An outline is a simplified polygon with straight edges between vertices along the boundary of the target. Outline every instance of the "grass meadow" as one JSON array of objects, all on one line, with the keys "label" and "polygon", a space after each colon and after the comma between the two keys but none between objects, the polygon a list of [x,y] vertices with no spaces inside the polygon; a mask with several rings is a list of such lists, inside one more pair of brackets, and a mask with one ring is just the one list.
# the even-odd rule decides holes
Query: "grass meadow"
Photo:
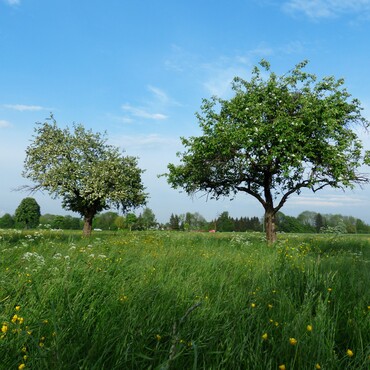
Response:
[{"label": "grass meadow", "polygon": [[268,247],[259,233],[203,233],[169,232],[96,233],[89,239],[83,239],[79,233],[56,231],[2,231],[0,237],[0,369],[87,369],[91,370],[136,369],[299,369],[370,369],[370,236],[279,235],[278,245]]}]

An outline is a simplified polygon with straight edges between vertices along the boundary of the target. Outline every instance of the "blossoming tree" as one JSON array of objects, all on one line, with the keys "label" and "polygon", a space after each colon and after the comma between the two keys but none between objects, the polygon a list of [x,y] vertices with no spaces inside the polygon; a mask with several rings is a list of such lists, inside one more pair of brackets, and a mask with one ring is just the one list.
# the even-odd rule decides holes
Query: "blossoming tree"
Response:
[{"label": "blossoming tree", "polygon": [[233,86],[234,95],[229,101],[216,97],[202,100],[201,112],[196,115],[203,133],[200,137],[181,138],[186,151],[178,154],[181,161],[179,165],[169,164],[167,178],[172,187],[185,189],[186,193],[205,192],[217,199],[222,196],[233,196],[239,192],[249,194],[258,200],[264,208],[266,236],[269,243],[276,241],[275,215],[283,206],[291,194],[300,192],[304,188],[309,188],[315,192],[326,187],[343,188],[352,187],[357,183],[363,183],[369,180],[357,171],[363,163],[369,164],[369,156],[353,129],[356,123],[367,127],[369,123],[362,115],[360,102],[356,99],[350,99],[350,95],[343,86],[344,80],[326,77],[318,81],[315,75],[304,72],[306,61],[299,64],[284,76],[279,76],[270,71],[270,64],[266,61],[261,61],[262,73],[260,67],[254,67],[250,81],[239,78],[234,79]]},{"label": "blossoming tree", "polygon": [[79,213],[84,219],[84,235],[91,235],[93,217],[99,212],[112,207],[121,208],[124,212],[145,204],[147,195],[144,191],[144,187],[141,181],[142,170],[137,167],[137,158],[129,156],[123,156],[118,149],[106,143],[106,138],[99,133],[94,133],[90,130],[86,130],[81,124],[75,125],[72,133],[69,128],[62,129],[58,127],[55,119],[51,116],[50,122],[39,123],[35,129],[34,140],[26,150],[26,156],[24,167],[23,176],[32,181],[36,185],[23,187],[32,191],[47,190],[53,197],[62,197],[62,206],[66,209]]}]

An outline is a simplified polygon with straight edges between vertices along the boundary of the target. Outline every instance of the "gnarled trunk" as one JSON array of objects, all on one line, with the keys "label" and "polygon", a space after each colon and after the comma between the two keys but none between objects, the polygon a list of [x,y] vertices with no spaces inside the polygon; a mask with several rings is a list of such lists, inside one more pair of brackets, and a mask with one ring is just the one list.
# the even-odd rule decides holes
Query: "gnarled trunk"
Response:
[{"label": "gnarled trunk", "polygon": [[277,238],[276,232],[275,217],[275,212],[273,208],[269,208],[265,209],[265,220],[264,218],[265,225],[266,239],[268,244],[270,245],[276,242]]},{"label": "gnarled trunk", "polygon": [[88,237],[92,236],[91,235],[92,229],[92,223],[94,215],[88,214],[84,216],[84,223],[83,232],[83,236]]}]

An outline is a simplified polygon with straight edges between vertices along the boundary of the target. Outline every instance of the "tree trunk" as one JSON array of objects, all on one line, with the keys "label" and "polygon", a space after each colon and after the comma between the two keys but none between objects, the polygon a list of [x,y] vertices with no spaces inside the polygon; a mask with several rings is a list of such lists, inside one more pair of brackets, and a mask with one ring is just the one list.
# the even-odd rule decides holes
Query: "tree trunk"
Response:
[{"label": "tree trunk", "polygon": [[83,236],[88,237],[92,236],[91,235],[92,229],[92,221],[94,216],[90,215],[85,215],[84,219]]},{"label": "tree trunk", "polygon": [[277,239],[275,221],[275,213],[273,207],[271,210],[270,208],[265,210],[265,225],[266,239],[268,244],[271,245],[276,242]]}]

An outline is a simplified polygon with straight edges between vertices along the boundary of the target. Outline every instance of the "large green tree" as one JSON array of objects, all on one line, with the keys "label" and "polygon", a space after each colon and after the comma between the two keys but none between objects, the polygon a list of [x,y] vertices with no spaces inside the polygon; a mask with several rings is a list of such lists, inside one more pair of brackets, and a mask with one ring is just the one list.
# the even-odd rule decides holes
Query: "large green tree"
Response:
[{"label": "large green tree", "polygon": [[261,203],[265,212],[265,226],[267,240],[271,243],[276,240],[275,215],[283,206],[290,195],[301,192],[304,187],[315,192],[326,187],[343,188],[352,187],[357,183],[368,182],[367,178],[358,172],[358,168],[364,163],[368,164],[369,155],[364,153],[361,141],[353,129],[356,124],[361,124],[367,127],[369,123],[361,114],[361,105],[357,99],[353,99],[344,87],[344,80],[327,77],[317,81],[316,75],[304,72],[307,62],[303,62],[281,77],[270,71],[270,64],[263,60],[258,67],[254,67],[250,81],[235,77],[232,87],[235,94],[228,101],[217,97],[204,100],[197,117],[203,133],[199,137],[181,138],[186,151],[178,154],[181,161],[179,165],[169,164],[168,182],[175,188],[183,188],[189,194],[204,192],[217,199],[223,196],[233,196],[237,193],[241,192],[251,195]]},{"label": "large green tree", "polygon": [[14,218],[17,226],[28,229],[31,228],[36,228],[39,224],[40,217],[41,215],[40,211],[40,207],[36,200],[32,197],[24,198],[16,209]]},{"label": "large green tree", "polygon": [[142,170],[138,168],[136,157],[122,155],[118,148],[107,144],[105,135],[87,130],[80,124],[73,126],[73,132],[68,127],[64,129],[58,127],[53,115],[47,122],[37,124],[33,141],[26,150],[25,169],[22,175],[36,184],[34,186],[25,186],[33,191],[46,190],[54,197],[62,197],[62,206],[66,209],[80,214],[84,219],[84,235],[91,235],[93,217],[103,210],[113,207],[125,212],[129,210],[145,204],[147,198],[141,179]]}]

